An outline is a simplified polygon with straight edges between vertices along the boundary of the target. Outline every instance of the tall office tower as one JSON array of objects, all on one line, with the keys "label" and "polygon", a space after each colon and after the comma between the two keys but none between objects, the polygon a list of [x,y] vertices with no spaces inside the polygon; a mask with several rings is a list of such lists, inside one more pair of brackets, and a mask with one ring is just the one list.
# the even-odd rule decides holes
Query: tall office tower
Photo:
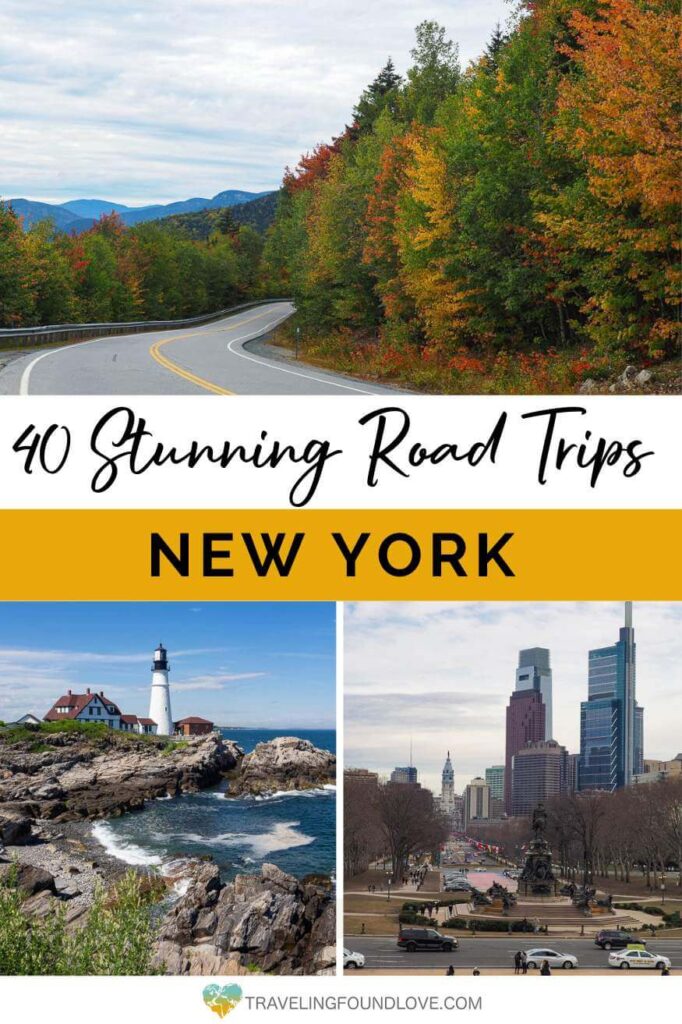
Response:
[{"label": "tall office tower", "polygon": [[631,784],[633,776],[641,771],[643,764],[643,709],[636,702],[636,647],[632,622],[632,602],[625,602],[625,624],[620,630],[618,641],[612,646],[590,651],[588,662],[588,700],[581,703],[581,740],[579,785],[581,790],[600,789],[611,791]]},{"label": "tall office tower", "polygon": [[464,794],[464,810],[465,828],[474,820],[484,820],[490,818],[490,788],[483,778],[477,777],[466,787]]},{"label": "tall office tower", "polygon": [[550,665],[550,650],[542,648],[532,648],[519,652],[519,663],[516,672],[516,691],[522,691],[532,689],[541,693],[546,710],[545,715],[545,734],[543,738],[547,740],[551,739],[553,734],[552,701],[552,673]]},{"label": "tall office tower", "polygon": [[531,741],[545,740],[546,708],[542,694],[538,689],[516,690],[511,694],[509,704],[506,710],[506,738],[504,784],[504,808],[507,815],[512,815],[512,760],[515,754]]},{"label": "tall office tower", "polygon": [[485,781],[490,786],[492,798],[500,801],[504,801],[504,777],[505,769],[504,765],[496,765],[485,769]]},{"label": "tall office tower", "polygon": [[446,760],[442,772],[441,799],[441,806],[443,813],[451,819],[454,811],[455,786],[454,784],[454,771],[450,756],[450,751],[448,750]]},{"label": "tall office tower", "polygon": [[568,754],[567,767],[567,793],[573,793],[579,791],[579,768],[580,754]]},{"label": "tall office tower", "polygon": [[408,784],[416,784],[418,780],[417,776],[418,776],[417,768],[412,766],[405,767],[396,767],[392,772],[390,778],[391,783]]},{"label": "tall office tower", "polygon": [[567,791],[568,757],[566,749],[554,740],[529,742],[512,757],[512,811],[514,816],[529,815],[537,804]]}]

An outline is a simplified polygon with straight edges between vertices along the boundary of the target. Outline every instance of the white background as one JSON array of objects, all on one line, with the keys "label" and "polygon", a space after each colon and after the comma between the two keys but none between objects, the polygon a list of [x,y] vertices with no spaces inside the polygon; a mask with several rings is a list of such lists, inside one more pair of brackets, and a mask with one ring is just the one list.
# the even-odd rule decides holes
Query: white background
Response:
[{"label": "white background", "polygon": [[[252,447],[265,429],[270,437],[302,448],[312,438],[328,440],[344,453],[328,461],[319,489],[307,508],[481,508],[676,508],[682,505],[679,401],[671,397],[395,397],[379,398],[331,397],[104,397],[3,398],[0,409],[0,508],[287,508],[290,487],[306,467],[285,462],[274,471],[233,463],[226,469],[207,464],[191,470],[184,466],[154,467],[136,478],[121,463],[118,481],[101,496],[91,492],[91,478],[103,461],[89,450],[92,429],[106,412],[119,406],[129,406],[164,446],[176,445],[184,452],[191,438],[220,448],[226,439]],[[546,486],[539,486],[537,473],[545,426],[544,420],[521,420],[523,413],[567,405],[587,408],[587,415],[565,414],[560,419],[567,440],[582,443],[586,432],[623,442],[641,438],[644,450],[653,451],[636,477],[627,480],[621,473],[626,460],[604,470],[595,489],[590,487],[589,471],[577,467],[571,458],[562,472],[551,471]],[[379,486],[368,488],[366,477],[375,428],[357,423],[363,415],[388,405],[406,409],[412,421],[409,439],[392,457],[411,473],[407,479],[382,469]],[[23,457],[12,452],[12,445],[30,423],[43,432],[52,422],[68,426],[72,436],[72,450],[64,469],[54,477],[37,469],[29,476],[23,472]],[[465,448],[488,437],[503,410],[509,417],[495,466],[485,463],[475,468],[448,460],[439,465],[408,469],[406,458],[408,444],[419,442],[430,448],[443,443],[457,443]],[[53,459],[62,452],[58,436],[48,454]]]},{"label": "white background", "polygon": [[574,978],[572,972],[557,972],[548,983],[537,975],[505,978],[487,976],[424,977],[385,978],[353,976],[342,979],[326,978],[310,979],[266,977],[212,978],[0,978],[0,1001],[3,1022],[34,1024],[119,1024],[123,1019],[131,1024],[217,1024],[221,1019],[203,1004],[202,989],[209,983],[238,983],[245,995],[306,997],[313,994],[342,997],[376,995],[385,996],[482,996],[482,1010],[429,1012],[397,1010],[365,1013],[350,1010],[305,1012],[275,1009],[265,1012],[249,1009],[244,1000],[222,1020],[234,1024],[292,1021],[314,1024],[371,1020],[375,1022],[420,1024],[423,1019],[457,1021],[467,1024],[500,1024],[536,1020],[560,1024],[606,1020],[650,1021],[678,1005],[682,989],[678,978],[660,979],[658,972],[647,972],[648,980],[638,974],[613,971],[613,977]]}]

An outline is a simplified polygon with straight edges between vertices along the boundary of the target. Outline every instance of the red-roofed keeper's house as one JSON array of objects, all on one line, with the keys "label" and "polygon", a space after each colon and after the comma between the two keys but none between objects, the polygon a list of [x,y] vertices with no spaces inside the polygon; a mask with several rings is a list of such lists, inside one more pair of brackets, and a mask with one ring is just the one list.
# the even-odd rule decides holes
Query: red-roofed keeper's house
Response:
[{"label": "red-roofed keeper's house", "polygon": [[67,720],[76,720],[82,722],[97,722],[105,724],[111,728],[129,732],[156,734],[157,724],[149,718],[143,719],[133,715],[123,715],[117,704],[105,696],[103,691],[93,692],[88,688],[85,694],[74,694],[70,689],[66,694],[59,698],[44,717],[44,721],[51,722]]}]

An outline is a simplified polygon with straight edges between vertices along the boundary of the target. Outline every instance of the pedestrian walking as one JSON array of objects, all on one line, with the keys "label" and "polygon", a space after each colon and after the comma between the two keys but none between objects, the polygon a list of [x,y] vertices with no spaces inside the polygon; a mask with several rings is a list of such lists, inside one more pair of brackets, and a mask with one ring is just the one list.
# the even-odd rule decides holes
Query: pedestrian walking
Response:
[{"label": "pedestrian walking", "polygon": [[547,960],[544,960],[541,965],[540,974],[542,976],[547,976],[551,975],[551,972],[549,964]]},{"label": "pedestrian walking", "polygon": [[451,976],[455,975],[455,969],[453,965],[449,965],[446,971],[446,976]]},{"label": "pedestrian walking", "polygon": [[364,935],[366,931],[366,927],[364,922],[362,922],[361,925],[361,934]]},{"label": "pedestrian walking", "polygon": [[525,975],[528,973],[528,965],[527,956],[524,950],[521,954],[522,959],[521,962],[522,974]]},{"label": "pedestrian walking", "polygon": [[517,976],[520,972],[522,963],[522,955],[520,951],[517,951],[514,957],[514,962],[515,968],[514,972]]},{"label": "pedestrian walking", "polygon": [[664,965],[661,971],[661,976],[669,976],[670,974],[670,970],[668,966]]}]

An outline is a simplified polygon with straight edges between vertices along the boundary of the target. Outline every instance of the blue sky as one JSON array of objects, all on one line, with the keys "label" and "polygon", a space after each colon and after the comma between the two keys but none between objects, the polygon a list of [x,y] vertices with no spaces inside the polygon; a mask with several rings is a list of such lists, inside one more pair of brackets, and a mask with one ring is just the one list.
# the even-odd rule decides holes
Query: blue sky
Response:
[{"label": "blue sky", "polygon": [[301,153],[342,130],[359,95],[391,55],[401,73],[409,66],[416,24],[427,18],[439,21],[458,45],[463,66],[480,53],[498,21],[504,24],[514,7],[504,0],[372,0],[202,0],[4,0],[0,6],[0,130],[3,139],[0,196],[60,201],[87,196],[137,204],[214,194],[229,187],[258,191],[279,186],[284,166],[295,164]]},{"label": "blue sky", "polygon": [[[410,738],[422,782],[439,791],[440,775],[448,748],[452,753],[457,791],[487,767],[504,762],[506,705],[513,689],[519,649],[549,647],[553,674],[553,737],[573,752],[579,752],[580,701],[587,699],[588,650],[616,643],[624,612],[622,603],[523,602],[435,603],[355,603],[346,605],[344,618],[345,680],[345,764],[386,772],[409,761]],[[634,602],[634,624],[637,649],[637,698],[644,708],[644,757],[665,760],[682,752],[682,604]]]},{"label": "blue sky", "polygon": [[197,713],[219,724],[270,727],[335,727],[335,605],[322,603],[185,603],[72,603],[56,604],[0,603],[0,720],[12,720],[29,711],[41,717],[65,690],[103,689],[127,713],[147,715],[153,650],[160,640],[169,650],[172,705],[175,718]]}]

